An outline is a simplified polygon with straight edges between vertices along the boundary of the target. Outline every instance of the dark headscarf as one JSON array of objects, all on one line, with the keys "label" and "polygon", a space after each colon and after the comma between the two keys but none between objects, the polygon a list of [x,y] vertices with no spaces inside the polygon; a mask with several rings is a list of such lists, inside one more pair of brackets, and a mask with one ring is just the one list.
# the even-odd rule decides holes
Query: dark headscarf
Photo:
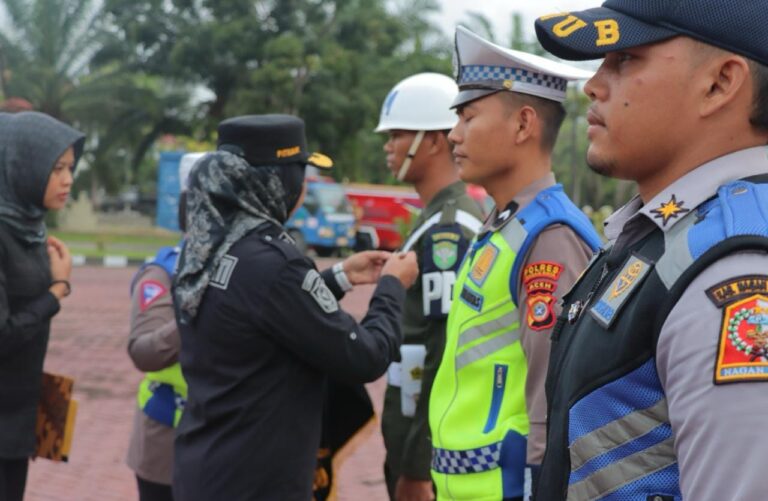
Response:
[{"label": "dark headscarf", "polygon": [[[236,242],[257,227],[268,222],[280,226],[287,220],[298,198],[295,184],[303,182],[303,164],[294,166],[252,166],[242,157],[226,151],[218,151],[208,154],[200,159],[190,174],[187,196],[187,221],[186,242],[180,258],[179,265],[174,284],[174,301],[180,309],[182,323],[186,323],[195,317],[203,295],[222,258]],[[292,175],[286,178],[286,169],[302,172],[302,178]],[[289,189],[284,186],[284,182],[292,184]]]},{"label": "dark headscarf", "polygon": [[85,138],[83,133],[45,114],[37,112],[23,112],[18,114],[0,113],[0,218],[20,240],[30,245],[44,242],[46,238],[44,197],[52,170],[57,159],[72,145],[76,164],[82,153]]}]

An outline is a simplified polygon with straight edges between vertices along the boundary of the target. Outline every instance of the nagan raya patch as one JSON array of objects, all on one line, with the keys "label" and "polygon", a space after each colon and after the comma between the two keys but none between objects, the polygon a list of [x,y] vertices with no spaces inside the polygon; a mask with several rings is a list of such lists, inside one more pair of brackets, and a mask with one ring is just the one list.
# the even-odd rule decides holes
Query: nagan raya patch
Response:
[{"label": "nagan raya patch", "polygon": [[755,381],[768,381],[768,275],[749,275],[735,278],[718,284],[706,291],[707,295],[714,304],[723,309],[723,320],[720,333],[714,376],[714,384]]},{"label": "nagan raya patch", "polygon": [[527,294],[526,303],[526,318],[529,328],[536,331],[549,329],[554,326],[556,319],[554,308],[556,301],[553,294],[557,288],[557,282],[564,269],[562,264],[549,261],[540,261],[529,264],[524,268],[522,276],[524,286]]}]

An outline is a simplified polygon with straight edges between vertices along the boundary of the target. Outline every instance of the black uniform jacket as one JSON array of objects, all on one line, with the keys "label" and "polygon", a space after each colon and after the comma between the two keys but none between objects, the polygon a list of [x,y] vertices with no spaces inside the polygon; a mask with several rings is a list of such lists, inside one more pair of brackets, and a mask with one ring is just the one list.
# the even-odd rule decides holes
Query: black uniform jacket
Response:
[{"label": "black uniform jacket", "polygon": [[35,447],[35,428],[37,408],[40,393],[43,363],[49,336],[50,320],[59,310],[59,302],[49,291],[51,280],[49,260],[45,244],[29,246],[16,239],[4,224],[0,221],[0,431],[0,458],[25,458],[33,455]]},{"label": "black uniform jacket", "polygon": [[263,226],[236,243],[222,262],[206,292],[193,324],[180,326],[182,342],[180,360],[189,388],[188,400],[178,431],[175,449],[174,498],[180,500],[310,500],[319,443],[326,377],[352,383],[372,381],[383,374],[399,349],[401,310],[405,292],[397,278],[382,276],[370,302],[368,314],[359,324],[339,307],[336,298],[342,295],[331,273],[318,274],[312,261],[304,257],[293,244],[280,239],[280,228]]}]

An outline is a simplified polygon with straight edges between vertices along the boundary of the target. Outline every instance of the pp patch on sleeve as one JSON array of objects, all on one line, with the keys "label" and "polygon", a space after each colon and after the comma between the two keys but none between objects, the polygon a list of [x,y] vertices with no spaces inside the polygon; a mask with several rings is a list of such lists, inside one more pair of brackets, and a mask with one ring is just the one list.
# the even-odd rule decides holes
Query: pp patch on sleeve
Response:
[{"label": "pp patch on sleeve", "polygon": [[338,302],[333,294],[325,283],[320,274],[316,270],[312,269],[307,272],[302,284],[302,289],[310,294],[325,313],[333,313],[339,310]]},{"label": "pp patch on sleeve", "polygon": [[715,384],[755,381],[768,381],[768,276],[751,275],[739,277],[716,285],[706,291],[708,296],[718,307],[723,308],[723,318],[718,347],[714,378]]},{"label": "pp patch on sleeve", "polygon": [[147,280],[140,283],[139,287],[140,301],[140,311],[144,312],[148,307],[166,294],[168,290],[165,286],[158,282],[153,280]]}]

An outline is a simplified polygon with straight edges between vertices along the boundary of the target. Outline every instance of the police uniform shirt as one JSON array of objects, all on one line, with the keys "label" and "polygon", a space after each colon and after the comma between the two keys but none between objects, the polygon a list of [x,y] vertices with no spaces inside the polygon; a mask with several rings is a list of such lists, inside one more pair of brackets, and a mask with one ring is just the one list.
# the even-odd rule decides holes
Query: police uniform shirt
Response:
[{"label": "police uniform shirt", "polygon": [[319,274],[312,261],[304,257],[293,244],[282,240],[280,227],[261,227],[234,244],[215,272],[192,325],[181,325],[182,348],[180,360],[189,388],[188,401],[178,429],[175,452],[174,494],[185,500],[237,499],[310,499],[320,437],[326,377],[349,383],[369,382],[383,374],[400,346],[401,305],[406,291],[394,276],[382,276],[374,292],[366,316],[359,324],[339,307],[337,300],[343,293],[333,282],[333,272]]},{"label": "police uniform shirt", "polygon": [[[382,418],[382,430],[388,451],[387,464],[394,475],[404,475],[411,479],[430,480],[431,447],[428,418],[429,393],[442,357],[445,343],[446,320],[452,291],[452,281],[447,278],[446,271],[454,277],[469,243],[482,225],[480,208],[474,200],[468,196],[464,182],[456,182],[444,188],[432,198],[415,221],[414,228],[404,244],[417,253],[420,274],[413,286],[407,290],[403,316],[403,344],[417,344],[426,346],[426,355],[421,381],[421,392],[413,417],[403,417],[401,410],[400,390],[389,385],[385,398],[385,406]],[[453,223],[447,228],[439,222],[447,203],[453,203],[457,215],[460,211],[464,213],[460,217],[455,215],[453,219],[462,221]],[[444,256],[434,256],[443,241],[452,235],[457,239],[442,247],[454,253],[446,252]]]},{"label": "police uniform shirt", "polygon": [[[546,442],[546,423],[547,413],[544,386],[549,362],[551,330],[561,310],[560,299],[571,287],[586,266],[593,253],[591,249],[570,227],[557,224],[546,228],[536,239],[524,259],[521,276],[512,278],[517,282],[521,325],[521,342],[528,364],[526,384],[526,398],[530,427],[527,444],[527,464],[539,465],[542,460]],[[528,185],[515,196],[509,207],[514,207],[514,211],[493,211],[483,231],[492,231],[532,202],[538,193],[556,184],[554,173],[550,173],[544,177]],[[539,314],[532,311],[539,308],[550,311]]]},{"label": "police uniform shirt", "polygon": [[[706,292],[731,284],[740,277],[753,276],[768,278],[768,254],[745,252],[725,257],[704,270],[690,285],[667,317],[658,339],[656,364],[660,380],[665,391],[674,438],[674,447],[678,461],[683,499],[700,501],[755,500],[766,498],[764,465],[768,464],[768,450],[758,440],[768,412],[768,384],[764,379],[748,381],[749,371],[744,371],[747,377],[727,384],[714,384],[722,344],[729,342],[722,323],[730,304],[714,302]],[[643,206],[640,198],[635,198],[606,221],[605,235],[613,242],[616,252],[642,239],[657,227],[666,232],[673,231],[681,217],[715,194],[719,186],[735,180],[768,174],[768,148],[758,147],[729,154],[699,167],[677,180]],[[753,366],[768,365],[764,354]],[[763,333],[768,333],[768,323],[762,323]]]},{"label": "police uniform shirt", "polygon": [[[158,370],[168,367],[177,361],[180,348],[180,338],[174,314],[171,293],[171,281],[167,272],[161,266],[151,265],[145,267],[136,278],[136,285],[131,298],[131,321],[128,352],[135,366],[140,370],[145,372]],[[129,467],[140,477],[151,482],[168,485],[172,483],[174,429],[147,416],[137,405],[126,461]]]}]

